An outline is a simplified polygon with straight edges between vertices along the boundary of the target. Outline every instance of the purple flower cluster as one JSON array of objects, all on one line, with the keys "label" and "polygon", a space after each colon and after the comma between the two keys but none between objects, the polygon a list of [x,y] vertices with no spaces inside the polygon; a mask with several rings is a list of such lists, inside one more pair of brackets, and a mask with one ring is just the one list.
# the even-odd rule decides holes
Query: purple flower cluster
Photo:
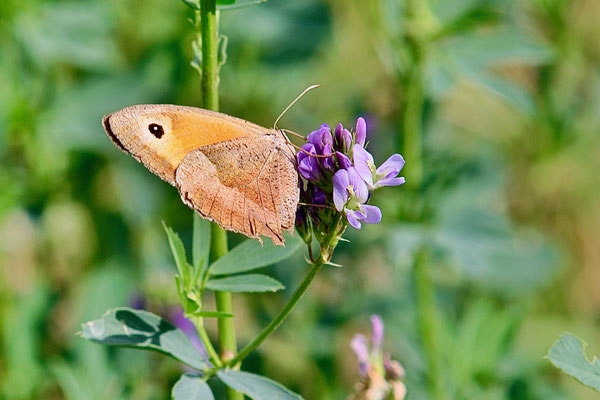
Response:
[{"label": "purple flower cluster", "polygon": [[397,176],[404,165],[404,159],[398,154],[393,155],[379,167],[375,166],[373,156],[365,149],[367,130],[366,122],[362,117],[357,120],[355,132],[353,133],[338,124],[333,133],[328,125],[324,124],[317,130],[310,133],[307,138],[307,143],[303,145],[297,155],[299,172],[306,182],[302,189],[302,201],[319,205],[331,205],[346,217],[348,223],[357,229],[361,229],[362,223],[377,223],[381,221],[381,211],[375,206],[366,204],[375,189],[385,186],[396,186],[405,183],[405,178]]},{"label": "purple flower cluster", "polygon": [[355,335],[351,342],[351,347],[356,355],[359,363],[359,373],[361,380],[358,390],[365,395],[359,398],[378,399],[385,399],[404,400],[406,393],[406,387],[402,381],[405,375],[403,367],[396,361],[391,359],[389,353],[383,353],[384,325],[380,316],[372,314],[371,318],[372,332],[369,346],[369,340],[365,335],[359,334]]}]

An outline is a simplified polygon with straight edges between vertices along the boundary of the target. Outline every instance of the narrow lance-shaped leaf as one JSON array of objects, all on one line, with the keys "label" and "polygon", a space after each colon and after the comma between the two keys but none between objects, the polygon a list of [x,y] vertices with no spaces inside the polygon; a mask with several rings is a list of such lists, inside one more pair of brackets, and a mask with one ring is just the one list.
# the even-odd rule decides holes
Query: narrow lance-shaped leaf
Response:
[{"label": "narrow lance-shaped leaf", "polygon": [[600,392],[600,362],[595,356],[590,363],[587,358],[584,351],[586,343],[572,334],[564,332],[559,339],[549,350],[547,357],[554,366],[588,386]]},{"label": "narrow lance-shaped leaf", "polygon": [[182,0],[183,3],[189,7],[194,10],[200,10],[200,7],[199,0]]},{"label": "narrow lance-shaped leaf", "polygon": [[185,333],[157,315],[149,312],[123,307],[109,310],[99,319],[82,324],[82,337],[103,344],[117,346],[131,347],[162,352],[196,369],[201,370],[205,369],[207,365],[203,357],[193,345]]},{"label": "narrow lance-shaped leaf", "polygon": [[291,391],[282,385],[274,381],[263,376],[241,371],[229,370],[220,370],[216,373],[219,379],[228,386],[245,394],[255,400],[302,400],[301,396]]},{"label": "narrow lance-shaped leaf", "polygon": [[251,6],[260,4],[265,2],[268,0],[239,0],[233,4],[228,5],[222,4],[218,4],[217,6],[218,10],[223,11],[227,11],[232,10],[249,7]]},{"label": "narrow lance-shaped leaf", "polygon": [[260,274],[249,274],[245,275],[235,276],[219,279],[209,280],[206,284],[206,288],[215,291],[242,292],[274,292],[283,289],[284,287],[280,282],[268,276]]},{"label": "narrow lance-shaped leaf", "polygon": [[209,386],[200,376],[194,374],[186,373],[181,376],[172,389],[172,398],[175,400],[214,400],[214,397]]},{"label": "narrow lance-shaped leaf", "polygon": [[296,235],[286,237],[285,247],[275,246],[271,241],[265,241],[262,247],[258,240],[249,239],[234,248],[210,266],[208,271],[213,275],[221,275],[237,273],[255,269],[281,261],[289,257],[299,249],[305,243]]},{"label": "narrow lance-shaped leaf", "polygon": [[196,213],[194,213],[193,234],[192,255],[193,263],[195,271],[194,282],[196,282],[198,277],[202,275],[207,267],[208,263],[211,239],[210,222],[202,218]]},{"label": "narrow lance-shaped leaf", "polygon": [[190,282],[189,265],[187,262],[187,260],[183,243],[177,234],[169,227],[162,221],[163,227],[168,237],[170,247],[180,276],[185,290],[189,289]]}]

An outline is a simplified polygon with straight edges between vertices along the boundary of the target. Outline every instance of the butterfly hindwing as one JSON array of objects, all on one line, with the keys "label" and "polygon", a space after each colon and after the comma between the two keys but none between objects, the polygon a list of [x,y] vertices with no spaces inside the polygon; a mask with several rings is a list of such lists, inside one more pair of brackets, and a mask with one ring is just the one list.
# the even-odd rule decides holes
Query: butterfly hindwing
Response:
[{"label": "butterfly hindwing", "polygon": [[182,161],[176,171],[176,184],[183,201],[203,216],[217,223],[225,229],[240,233],[260,240],[261,235],[270,237],[275,244],[283,245],[282,231],[293,231],[295,213],[299,195],[298,176],[295,167],[293,153],[289,149],[283,138],[276,133],[259,136],[233,139],[201,147],[189,153]]}]

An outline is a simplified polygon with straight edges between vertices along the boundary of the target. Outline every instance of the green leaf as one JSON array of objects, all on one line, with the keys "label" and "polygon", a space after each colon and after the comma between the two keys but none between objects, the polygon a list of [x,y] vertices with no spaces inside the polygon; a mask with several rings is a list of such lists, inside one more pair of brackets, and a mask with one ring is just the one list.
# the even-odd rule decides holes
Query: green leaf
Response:
[{"label": "green leaf", "polygon": [[274,292],[283,289],[284,287],[280,282],[268,276],[260,274],[249,274],[245,275],[235,276],[219,279],[209,280],[206,284],[206,288],[215,291],[242,292]]},{"label": "green leaf", "polygon": [[255,400],[302,400],[301,396],[291,391],[282,385],[263,376],[241,371],[229,370],[220,370],[216,373],[219,379],[228,386],[245,394]]},{"label": "green leaf", "polygon": [[230,318],[234,317],[234,315],[230,313],[215,311],[200,311],[196,312],[190,313],[190,315],[199,317],[226,318]]},{"label": "green leaf", "polygon": [[204,219],[196,213],[194,212],[192,253],[193,264],[196,269],[194,281],[195,283],[198,276],[201,276],[204,272],[208,265],[209,256],[211,239],[210,222]]},{"label": "green leaf", "polygon": [[177,233],[176,233],[162,221],[163,227],[167,234],[171,251],[175,260],[178,271],[182,281],[183,287],[187,291],[189,288],[190,280],[190,276],[189,272],[190,268],[186,257],[185,248],[182,242]]},{"label": "green leaf", "polygon": [[204,370],[207,366],[204,359],[191,342],[185,333],[157,315],[150,312],[121,307],[109,310],[99,319],[82,324],[82,336],[92,341],[103,344],[117,346],[131,347],[162,352],[198,370]]},{"label": "green leaf", "polygon": [[240,0],[236,2],[234,3],[236,4],[226,5],[220,5],[222,4],[217,5],[218,10],[223,11],[233,10],[248,7],[266,2],[268,0]]},{"label": "green leaf", "polygon": [[217,5],[231,5],[236,3],[236,0],[218,0],[216,1]]},{"label": "green leaf", "polygon": [[585,385],[590,387],[597,391],[600,391],[600,361],[594,356],[591,362],[587,359],[584,349],[587,344],[582,340],[572,334],[566,332],[561,335],[559,339],[549,350],[547,357],[554,366],[562,370],[562,371],[578,380]]},{"label": "green leaf", "polygon": [[214,397],[209,386],[200,376],[190,373],[186,373],[181,376],[172,389],[172,398],[175,400],[214,400]]},{"label": "green leaf", "polygon": [[287,236],[285,247],[280,246],[276,246],[270,241],[264,243],[262,247],[258,241],[250,238],[234,248],[225,255],[213,263],[209,268],[212,275],[221,275],[237,273],[255,269],[281,261],[289,257],[294,253],[302,246],[303,242],[297,235],[293,236]]},{"label": "green leaf", "polygon": [[200,7],[199,0],[181,0],[184,4],[194,10],[200,10]]}]

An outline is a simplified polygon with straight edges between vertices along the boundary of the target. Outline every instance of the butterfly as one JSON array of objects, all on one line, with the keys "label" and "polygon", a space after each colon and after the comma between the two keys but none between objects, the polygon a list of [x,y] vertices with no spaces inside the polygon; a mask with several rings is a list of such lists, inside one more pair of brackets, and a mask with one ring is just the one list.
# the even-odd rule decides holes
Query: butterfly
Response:
[{"label": "butterfly", "polygon": [[104,129],[115,145],[146,166],[150,171],[177,188],[183,202],[205,218],[216,223],[223,228],[262,241],[261,236],[267,236],[277,245],[284,245],[283,231],[293,232],[296,210],[299,199],[299,179],[294,151],[282,133],[274,129],[268,129],[244,120],[220,113],[192,107],[172,105],[134,105],[112,113],[103,118]]}]

